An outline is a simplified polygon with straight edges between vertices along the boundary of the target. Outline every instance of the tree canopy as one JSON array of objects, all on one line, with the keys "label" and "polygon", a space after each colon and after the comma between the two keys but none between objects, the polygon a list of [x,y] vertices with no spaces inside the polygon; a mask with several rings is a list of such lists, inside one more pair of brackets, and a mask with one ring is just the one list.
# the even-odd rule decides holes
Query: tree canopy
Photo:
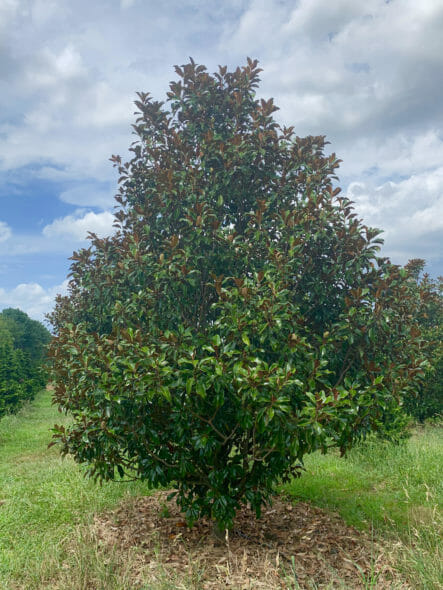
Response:
[{"label": "tree canopy", "polygon": [[248,503],[258,516],[280,480],[300,474],[305,453],[338,447],[343,453],[369,432],[402,425],[401,398],[422,371],[421,337],[413,316],[421,297],[407,271],[379,256],[380,231],[365,225],[336,185],[337,155],[325,155],[325,136],[299,138],[291,127],[280,126],[274,119],[275,102],[256,98],[260,70],[250,58],[245,66],[230,72],[224,66],[212,75],[193,61],[176,69],[178,80],[171,82],[166,103],[155,101],[148,93],[138,93],[132,160],[124,164],[118,155],[112,159],[120,174],[115,236],[100,239],[92,233],[90,247],[73,253],[68,296],[59,298],[51,318],[56,333],[51,350],[56,385],[55,399],[61,409],[73,415],[72,426],[58,427],[55,439],[99,480],[127,475],[147,480],[153,486],[175,484],[177,499],[190,523],[203,514],[214,519],[220,528],[229,527],[240,504]]},{"label": "tree canopy", "polygon": [[4,413],[16,411],[24,401],[32,399],[36,392],[45,384],[46,374],[42,366],[46,353],[47,346],[51,337],[50,333],[40,322],[33,320],[25,313],[18,309],[7,308],[0,313],[0,418]]},{"label": "tree canopy", "polygon": [[425,270],[426,262],[421,259],[412,259],[407,263],[406,268],[411,278],[416,282],[420,295],[420,303],[416,319],[423,339],[423,351],[426,357],[427,365],[423,377],[417,386],[416,390],[408,391],[405,397],[404,406],[407,412],[420,421],[430,418],[443,417],[443,277],[433,279]]}]

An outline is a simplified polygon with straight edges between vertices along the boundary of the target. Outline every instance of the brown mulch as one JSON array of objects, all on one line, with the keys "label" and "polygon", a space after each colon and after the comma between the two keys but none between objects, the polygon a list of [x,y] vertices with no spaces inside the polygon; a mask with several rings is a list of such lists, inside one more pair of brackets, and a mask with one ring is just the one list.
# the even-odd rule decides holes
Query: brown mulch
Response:
[{"label": "brown mulch", "polygon": [[358,589],[370,587],[380,589],[409,589],[390,565],[386,549],[363,532],[346,525],[339,516],[303,502],[294,505],[281,498],[276,498],[272,506],[264,510],[259,521],[246,507],[238,512],[233,529],[224,540],[217,540],[212,533],[212,523],[205,520],[197,522],[192,529],[188,528],[174,501],[167,502],[168,492],[158,492],[153,495],[128,501],[112,512],[95,518],[95,531],[102,548],[124,553],[130,549],[136,550],[137,559],[133,564],[131,574],[135,587],[142,582],[148,572],[154,574],[161,566],[163,578],[169,575],[175,580],[186,577],[194,580],[197,572],[199,581],[191,587],[208,590],[227,589],[334,588]]}]

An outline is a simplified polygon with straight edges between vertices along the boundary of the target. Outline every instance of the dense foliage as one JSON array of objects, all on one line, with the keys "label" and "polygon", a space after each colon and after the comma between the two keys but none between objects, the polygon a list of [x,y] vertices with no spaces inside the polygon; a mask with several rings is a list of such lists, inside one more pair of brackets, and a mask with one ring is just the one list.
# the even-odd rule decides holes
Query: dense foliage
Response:
[{"label": "dense foliage", "polygon": [[17,309],[9,308],[0,313],[0,417],[7,412],[16,411],[24,401],[32,399],[37,391],[45,385],[46,375],[42,365],[46,352],[46,348],[50,340],[50,333],[40,322],[30,319],[27,314]]},{"label": "dense foliage", "polygon": [[343,453],[369,431],[402,425],[401,397],[422,370],[421,338],[412,318],[421,298],[407,271],[378,256],[380,231],[365,226],[356,216],[351,203],[333,185],[339,162],[334,154],[325,156],[325,137],[295,137],[293,129],[279,126],[274,119],[274,100],[257,100],[258,64],[248,59],[247,65],[229,73],[225,66],[212,76],[194,62],[175,68],[180,80],[171,83],[167,106],[139,92],[132,160],[124,165],[118,155],[112,158],[121,175],[115,235],[103,240],[92,234],[90,247],[74,253],[68,297],[59,297],[52,318],[56,336],[51,351],[56,382],[55,401],[75,419],[70,427],[57,427],[55,439],[99,480],[126,475],[147,480],[152,486],[176,484],[178,501],[190,522],[203,515],[211,516],[220,527],[230,526],[238,505],[248,502],[258,515],[279,481],[300,473],[304,454],[337,446]]},{"label": "dense foliage", "polygon": [[434,418],[443,416],[443,277],[439,277],[436,281],[424,272],[426,262],[420,258],[409,261],[406,267],[412,279],[416,282],[420,295],[420,304],[417,317],[418,323],[424,343],[424,350],[428,363],[422,379],[417,385],[417,391],[409,391],[404,400],[404,407],[416,420],[423,421],[428,418]]}]

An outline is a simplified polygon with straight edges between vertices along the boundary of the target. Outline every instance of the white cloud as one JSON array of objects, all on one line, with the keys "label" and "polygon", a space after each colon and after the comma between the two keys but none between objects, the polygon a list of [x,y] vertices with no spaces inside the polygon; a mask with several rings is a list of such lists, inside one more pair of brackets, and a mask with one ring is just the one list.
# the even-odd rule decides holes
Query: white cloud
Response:
[{"label": "white cloud", "polygon": [[43,230],[43,235],[49,238],[55,238],[53,237],[72,239],[81,241],[86,240],[88,232],[92,232],[102,237],[108,236],[114,232],[113,224],[115,220],[113,214],[108,211],[100,213],[89,212],[85,213],[80,209],[75,214],[54,220],[51,224],[45,226]]},{"label": "white cloud", "polygon": [[104,211],[99,213],[89,212],[84,209],[77,209],[73,214],[57,219],[45,226],[40,234],[30,233],[12,233],[8,227],[0,222],[0,260],[13,264],[13,260],[19,257],[38,255],[42,256],[42,267],[45,263],[44,255],[60,255],[60,261],[69,257],[72,251],[80,247],[85,247],[87,243],[87,233],[92,232],[102,237],[112,235],[115,231],[113,224],[115,219],[111,211]]},{"label": "white cloud", "polygon": [[441,245],[443,241],[443,166],[433,171],[417,174],[398,182],[389,181],[379,186],[372,186],[368,183],[360,182],[352,182],[348,188],[347,197],[354,201],[357,212],[367,224],[387,230],[384,234],[386,252],[398,263],[405,263],[409,258],[421,257],[431,261],[441,256]]},{"label": "white cloud", "polygon": [[120,0],[120,5],[122,9],[124,9],[131,8],[134,4],[136,0]]},{"label": "white cloud", "polygon": [[12,232],[10,228],[6,222],[0,221],[0,242],[3,242],[7,240],[12,236]]},{"label": "white cloud", "polygon": [[[79,53],[71,47],[65,47],[57,56],[45,50],[29,59],[30,63],[25,69],[26,83],[17,84],[16,90],[33,96],[34,100],[23,106],[23,114],[11,116],[11,122],[0,123],[0,134],[3,138],[0,144],[0,170],[12,170],[31,164],[55,168],[62,171],[67,178],[80,179],[91,177],[97,180],[108,181],[113,172],[109,160],[110,154],[122,152],[125,156],[130,140],[130,124],[136,85],[130,82],[117,88],[118,81],[97,80],[95,72],[90,68],[83,68]],[[21,97],[17,96],[17,103],[21,102]]]},{"label": "white cloud", "polygon": [[9,290],[0,288],[0,310],[9,307],[18,308],[27,313],[30,317],[39,321],[43,321],[45,314],[51,310],[54,304],[56,294],[66,294],[68,285],[68,281],[66,279],[63,283],[46,289],[37,283],[20,284]]},{"label": "white cloud", "polygon": [[[58,0],[0,0],[0,181],[25,184],[37,178],[39,186],[53,182],[63,203],[84,208],[33,232],[14,227],[14,234],[0,243],[4,260],[31,253],[68,255],[88,231],[112,232],[111,210],[117,175],[108,160],[112,153],[128,158],[136,90],[150,91],[155,99],[163,100],[175,63],[184,64],[190,55],[213,71],[219,63],[233,67],[244,64],[246,56],[257,57],[264,69],[258,97],[273,97],[281,110],[275,114],[282,123],[295,126],[297,135],[324,134],[343,163],[339,171],[343,191],[355,196],[358,211],[365,221],[387,230],[385,253],[403,261],[411,256],[435,257],[441,249],[437,243],[440,232],[443,148],[443,102],[440,95],[443,84],[443,3],[432,0],[334,0],[298,0],[292,3],[285,0],[171,0],[166,3],[150,3],[127,0],[114,1]],[[89,207],[102,209],[104,213],[87,213]]]},{"label": "white cloud", "polygon": [[59,0],[34,0],[34,3],[30,6],[31,16],[33,22],[37,27],[41,27],[47,24],[58,15],[59,16],[64,13],[65,13],[64,8],[61,4]]},{"label": "white cloud", "polygon": [[116,191],[114,190],[108,190],[98,189],[96,185],[86,183],[64,191],[60,194],[60,198],[63,202],[79,206],[101,207],[105,209],[111,207],[116,204],[114,199]]},{"label": "white cloud", "polygon": [[386,136],[389,132],[435,120],[436,113],[441,116],[443,109],[439,96],[443,78],[443,39],[441,32],[443,21],[443,4],[439,2],[414,2],[410,0],[386,2],[379,0],[358,1],[343,0],[327,3],[322,0],[301,0],[296,3],[282,3],[254,0],[235,28],[227,30],[220,43],[220,49],[226,48],[233,57],[245,53],[262,56],[263,74],[263,91],[276,97],[284,119],[296,124],[296,130],[300,135],[326,133],[335,140],[344,138],[353,140],[362,134]]},{"label": "white cloud", "polygon": [[[59,254],[61,256],[68,257],[73,250],[78,247],[84,245],[83,241],[73,236],[66,235],[62,240],[59,235],[54,235],[50,237],[40,234],[19,233],[21,234],[14,234],[9,240],[0,243],[0,256],[3,261],[7,261],[11,264],[14,264],[13,257],[17,257],[30,256],[39,254],[43,257],[47,255]],[[42,258],[42,265],[46,264],[44,258]]]},{"label": "white cloud", "polygon": [[17,15],[20,9],[21,0],[3,0],[0,4],[0,30],[3,34],[7,30],[8,26],[13,22]]},{"label": "white cloud", "polygon": [[79,81],[85,78],[87,74],[82,58],[79,52],[72,44],[68,44],[59,52],[55,52],[46,47],[36,54],[25,70],[25,81],[34,92],[38,89],[43,88],[53,91],[66,81],[78,80]]},{"label": "white cloud", "polygon": [[366,222],[385,230],[384,253],[399,262],[418,256],[430,259],[442,258],[442,212],[443,112],[441,90],[443,83],[443,2],[424,1],[342,0],[326,3],[322,0],[300,0],[295,3],[252,0],[237,23],[226,29],[218,47],[227,49],[233,60],[243,52],[261,57],[262,75],[261,95],[274,97],[281,110],[276,114],[281,122],[294,125],[297,135],[325,134],[331,143],[328,149],[336,152],[343,162],[339,171],[343,188],[357,203],[357,210]]},{"label": "white cloud", "polygon": [[344,177],[362,180],[369,175],[377,178],[381,181],[390,177],[408,177],[413,175],[432,171],[438,168],[443,161],[443,137],[436,128],[407,134],[406,130],[395,134],[387,134],[386,137],[372,138],[363,135],[355,138],[353,142],[342,142],[340,148],[333,147],[339,149],[338,154],[343,161],[340,167],[339,175]]}]

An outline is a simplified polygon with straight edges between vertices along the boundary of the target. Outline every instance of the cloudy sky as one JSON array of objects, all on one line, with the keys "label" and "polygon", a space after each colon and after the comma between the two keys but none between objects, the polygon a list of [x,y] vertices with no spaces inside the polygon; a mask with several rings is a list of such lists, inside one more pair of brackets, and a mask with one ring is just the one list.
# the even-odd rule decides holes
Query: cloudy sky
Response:
[{"label": "cloudy sky", "polygon": [[190,56],[213,72],[219,63],[234,68],[245,63],[247,56],[259,59],[262,69],[259,97],[273,97],[280,110],[276,115],[280,122],[294,126],[298,135],[325,134],[341,160],[340,186],[355,201],[357,213],[369,224],[385,229],[384,254],[400,265],[412,257],[426,258],[432,276],[443,273],[443,0],[126,0],[0,0],[0,307],[19,307],[38,320],[51,308],[55,293],[64,291],[71,252],[88,243],[83,240],[88,229],[104,236],[112,230],[113,196],[117,189],[116,174],[108,159],[113,153],[125,157],[130,143],[136,90],[148,91],[162,101],[170,81],[176,77],[172,65],[185,63]]}]

